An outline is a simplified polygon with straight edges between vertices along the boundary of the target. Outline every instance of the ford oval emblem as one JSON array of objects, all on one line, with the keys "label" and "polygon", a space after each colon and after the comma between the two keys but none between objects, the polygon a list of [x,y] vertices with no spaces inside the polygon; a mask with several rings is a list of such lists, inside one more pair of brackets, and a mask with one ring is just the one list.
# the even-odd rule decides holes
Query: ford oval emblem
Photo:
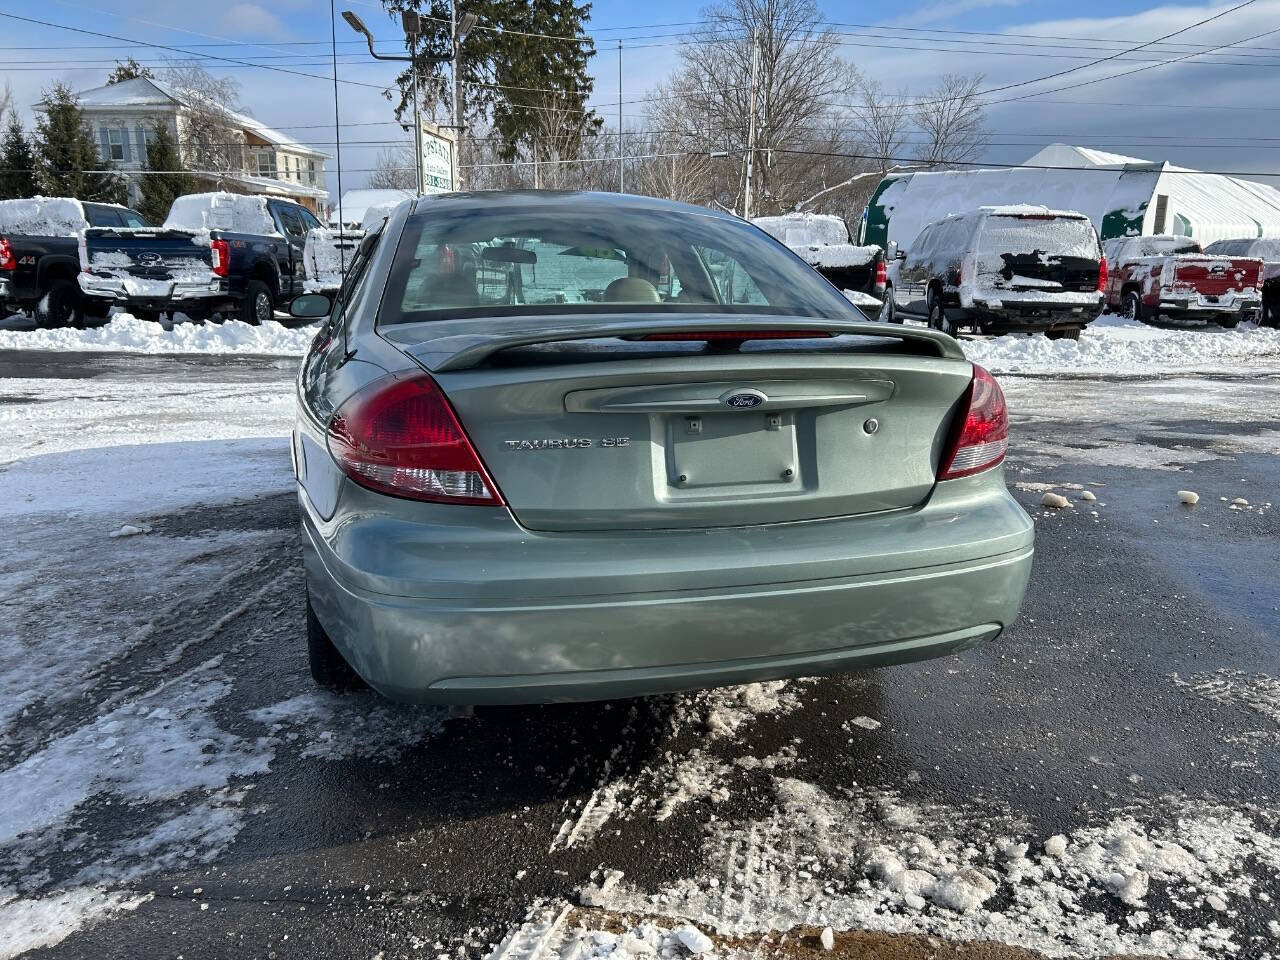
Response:
[{"label": "ford oval emblem", "polygon": [[137,255],[136,260],[142,264],[158,264],[162,262],[162,256],[154,252],[144,252]]},{"label": "ford oval emblem", "polygon": [[736,392],[722,398],[722,402],[729,407],[738,408],[753,408],[759,406],[767,399],[766,396],[758,392]]}]

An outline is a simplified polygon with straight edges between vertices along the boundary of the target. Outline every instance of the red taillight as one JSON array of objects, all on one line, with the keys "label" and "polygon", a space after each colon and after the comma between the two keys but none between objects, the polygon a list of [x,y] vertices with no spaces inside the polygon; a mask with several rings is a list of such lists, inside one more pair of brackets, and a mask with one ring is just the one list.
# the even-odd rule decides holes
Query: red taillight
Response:
[{"label": "red taillight", "polygon": [[426,501],[500,506],[502,499],[439,386],[427,375],[403,379],[393,376],[380,379],[342,404],[329,424],[328,443],[332,457],[352,480],[370,489],[400,497]]},{"label": "red taillight", "polygon": [[1108,281],[1108,264],[1105,256],[1101,256],[1099,263],[1097,287],[1096,288],[1098,292],[1104,292]]},{"label": "red taillight", "polygon": [[211,255],[212,271],[216,276],[227,277],[229,270],[230,254],[228,240],[219,238],[211,240]]},{"label": "red taillight", "polygon": [[983,367],[974,364],[972,382],[963,397],[966,409],[962,425],[952,436],[942,458],[938,480],[948,480],[966,476],[994,467],[1004,459],[1008,443],[1008,414],[1003,392],[993,377]]},{"label": "red taillight", "polygon": [[734,341],[796,339],[829,338],[833,335],[828,331],[811,330],[730,330],[728,331],[684,331],[649,334],[641,338],[646,341]]},{"label": "red taillight", "polygon": [[17,265],[16,260],[13,256],[10,242],[7,237],[0,237],[0,270],[15,270]]},{"label": "red taillight", "polygon": [[878,287],[885,287],[888,281],[887,264],[883,259],[879,259],[876,264],[874,284]]}]

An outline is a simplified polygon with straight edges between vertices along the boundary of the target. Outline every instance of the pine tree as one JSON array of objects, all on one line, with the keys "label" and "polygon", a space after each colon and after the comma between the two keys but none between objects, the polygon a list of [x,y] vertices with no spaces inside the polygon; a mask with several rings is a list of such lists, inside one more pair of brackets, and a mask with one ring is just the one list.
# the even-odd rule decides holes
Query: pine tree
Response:
[{"label": "pine tree", "polygon": [[38,190],[35,173],[35,160],[32,149],[16,111],[11,111],[10,118],[0,145],[0,199],[24,198],[34,196]]},{"label": "pine tree", "polygon": [[196,192],[198,186],[194,177],[183,168],[175,142],[166,124],[158,121],[154,127],[154,138],[147,144],[147,157],[141,182],[141,199],[137,209],[154,224],[162,224],[165,220],[173,201],[176,197]]},{"label": "pine tree", "polygon": [[154,78],[153,72],[147,67],[137,62],[131,55],[124,63],[117,61],[116,67],[108,77],[106,83],[112,85],[131,79],[139,77]]},{"label": "pine tree", "polygon": [[36,176],[40,190],[48,195],[73,197],[81,200],[105,202],[122,202],[126,193],[123,179],[112,171],[110,157],[101,157],[89,125],[70,88],[59,82],[46,92],[42,104],[43,112],[38,114],[34,139]]},{"label": "pine tree", "polygon": [[[499,153],[504,160],[514,159],[521,149],[548,135],[544,119],[551,113],[566,119],[555,133],[565,159],[577,149],[582,138],[594,134],[604,122],[587,104],[595,82],[586,68],[596,48],[585,30],[592,4],[569,0],[469,0],[465,10],[476,15],[480,25],[502,25],[504,30],[474,29],[464,38],[459,55],[460,109],[465,123],[481,120],[500,138]],[[447,64],[436,60],[452,56],[449,0],[382,0],[387,10],[397,19],[402,8],[420,13],[424,32],[418,42],[418,75],[421,101],[430,105],[433,96],[448,104]],[[396,114],[403,118],[411,114],[412,93],[411,74],[407,70],[398,77],[400,96]]]}]

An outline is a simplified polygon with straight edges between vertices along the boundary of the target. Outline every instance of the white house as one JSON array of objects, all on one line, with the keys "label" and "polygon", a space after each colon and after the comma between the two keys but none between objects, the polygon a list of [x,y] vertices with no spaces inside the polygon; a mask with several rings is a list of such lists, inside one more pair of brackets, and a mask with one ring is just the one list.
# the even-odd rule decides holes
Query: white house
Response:
[{"label": "white house", "polygon": [[[194,96],[152,78],[140,77],[76,93],[79,104],[92,128],[100,150],[128,180],[130,203],[136,203],[140,192],[139,184],[149,139],[153,138],[155,124],[163,121],[178,144],[184,142],[180,134],[192,111]],[[324,170],[325,155],[248,116],[227,110],[227,118],[242,145],[243,169],[224,172],[193,170],[203,189],[221,189],[236,192],[281,196],[299,202],[323,218],[328,198]],[[189,158],[184,157],[184,165],[190,167]]]}]

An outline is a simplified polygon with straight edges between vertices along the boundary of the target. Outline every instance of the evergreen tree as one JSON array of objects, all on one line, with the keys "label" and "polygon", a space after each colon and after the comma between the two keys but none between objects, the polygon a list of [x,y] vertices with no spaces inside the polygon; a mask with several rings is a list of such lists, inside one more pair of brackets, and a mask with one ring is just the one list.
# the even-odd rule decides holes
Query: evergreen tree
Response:
[{"label": "evergreen tree", "polygon": [[112,85],[131,79],[139,77],[154,78],[153,72],[147,67],[137,62],[131,55],[124,63],[117,61],[116,67],[108,77],[106,83]]},{"label": "evergreen tree", "polygon": [[92,131],[72,91],[59,81],[45,93],[42,104],[43,112],[38,114],[34,142],[37,180],[41,191],[48,195],[73,197],[84,201],[122,202],[125,194],[124,182],[120,176],[112,171],[110,158],[100,156]]},{"label": "evergreen tree", "polygon": [[35,173],[35,160],[32,149],[16,111],[11,111],[9,121],[0,145],[0,199],[24,198],[34,196],[38,190]]},{"label": "evergreen tree", "polygon": [[[521,150],[553,133],[563,159],[574,154],[583,139],[597,132],[603,119],[586,105],[594,85],[587,66],[596,49],[585,31],[592,4],[575,0],[469,0],[465,10],[476,15],[478,24],[459,46],[459,102],[464,124],[475,127],[478,120],[501,140],[497,153],[506,161],[515,158]],[[449,65],[431,59],[452,56],[449,0],[383,0],[383,5],[398,20],[401,9],[421,14],[423,33],[417,45],[420,101],[429,105],[434,101],[447,105],[450,100],[450,85],[443,81]],[[396,115],[404,117],[411,111],[412,95],[411,73],[406,70],[398,79],[400,94]],[[552,115],[562,118],[554,131],[547,131],[545,119]],[[500,25],[504,30],[480,29]]]},{"label": "evergreen tree", "polygon": [[141,181],[141,199],[137,209],[154,224],[164,223],[174,198],[196,192],[198,188],[195,178],[183,168],[176,144],[166,124],[158,121],[154,127],[154,138],[147,145],[147,156]]}]

